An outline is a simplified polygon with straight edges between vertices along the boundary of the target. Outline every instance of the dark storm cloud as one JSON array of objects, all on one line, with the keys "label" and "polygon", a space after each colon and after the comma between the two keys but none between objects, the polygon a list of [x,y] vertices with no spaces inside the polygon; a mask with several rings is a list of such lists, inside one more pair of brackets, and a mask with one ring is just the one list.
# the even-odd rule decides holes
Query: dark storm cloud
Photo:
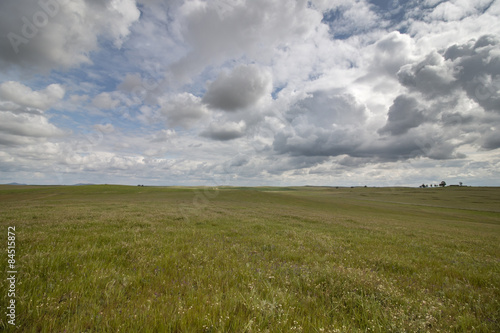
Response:
[{"label": "dark storm cloud", "polygon": [[389,108],[387,124],[383,128],[379,130],[379,134],[388,133],[395,135],[405,134],[408,130],[419,126],[425,121],[425,117],[420,105],[415,98],[402,95],[396,98],[393,105]]},{"label": "dark storm cloud", "polygon": [[242,65],[237,67],[230,73],[221,73],[217,79],[209,84],[206,94],[203,98],[203,102],[207,104],[212,108],[221,109],[225,111],[234,111],[248,107],[257,103],[261,98],[270,93],[271,87],[271,79],[269,75],[253,65]]},{"label": "dark storm cloud", "polygon": [[487,150],[491,150],[495,149],[500,148],[500,132],[496,131],[490,131],[485,135],[481,138],[482,143],[481,147]]},{"label": "dark storm cloud", "polygon": [[361,143],[359,139],[356,139],[356,132],[339,129],[328,130],[320,128],[310,127],[304,130],[297,130],[294,134],[282,132],[277,134],[274,139],[273,146],[274,150],[278,153],[288,153],[294,156],[336,156],[349,153],[355,150]]},{"label": "dark storm cloud", "polygon": [[215,140],[222,141],[227,141],[239,138],[245,135],[246,126],[244,122],[234,123],[236,122],[226,122],[222,123],[211,123],[206,130],[199,135]]}]

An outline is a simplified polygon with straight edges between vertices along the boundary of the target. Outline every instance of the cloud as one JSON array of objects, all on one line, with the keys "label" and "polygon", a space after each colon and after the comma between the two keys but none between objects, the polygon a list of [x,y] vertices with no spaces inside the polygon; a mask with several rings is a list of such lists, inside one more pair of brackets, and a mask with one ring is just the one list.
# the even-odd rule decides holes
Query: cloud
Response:
[{"label": "cloud", "polygon": [[[500,42],[496,36],[485,35],[463,44],[454,44],[440,51],[433,50],[418,61],[402,66],[397,75],[399,80],[409,91],[397,97],[388,111],[387,123],[377,132],[383,135],[402,136],[416,142],[422,150],[420,155],[435,159],[456,158],[464,158],[464,153],[456,152],[458,148],[469,144],[486,149],[494,149],[498,147],[498,137],[495,133],[500,123],[498,115],[500,111]],[[429,140],[429,132],[424,129],[432,124],[436,125]]]},{"label": "cloud", "polygon": [[492,131],[490,131],[483,136],[481,140],[482,142],[481,147],[487,150],[491,150],[500,148],[500,133],[497,128],[496,130]]},{"label": "cloud", "polygon": [[314,126],[327,129],[335,125],[351,125],[362,124],[366,119],[366,108],[355,99],[355,97],[341,90],[334,89],[332,90],[323,90],[315,91],[308,96],[292,105],[287,113],[286,117],[293,123],[301,119],[303,119]]},{"label": "cloud", "polygon": [[175,131],[171,130],[162,130],[159,132],[154,134],[152,138],[151,137],[150,142],[157,143],[162,143],[170,141],[176,135]]},{"label": "cloud", "polygon": [[27,0],[21,0],[14,2],[4,1],[0,2],[0,35],[7,37],[0,39],[0,68],[15,66],[26,71],[46,72],[56,68],[68,68],[85,63],[91,63],[90,52],[97,49],[100,37],[112,41],[115,47],[120,48],[129,33],[131,24],[139,19],[140,13],[134,0],[109,0],[101,1],[79,0],[42,0],[35,2]]},{"label": "cloud", "polygon": [[271,86],[271,78],[269,74],[254,65],[240,65],[232,70],[230,73],[222,72],[215,81],[209,83],[206,93],[203,98],[203,102],[214,108],[226,111],[234,111],[255,105],[258,101],[266,95],[270,94]]},{"label": "cloud", "polygon": [[437,5],[428,16],[428,18],[433,20],[452,21],[459,21],[467,17],[475,14],[479,11],[491,4],[492,0],[484,0],[480,1],[447,1],[439,3]]},{"label": "cloud", "polygon": [[497,37],[490,35],[484,35],[465,44],[455,44],[450,46],[441,54],[435,51],[427,55],[424,60],[417,63],[403,66],[398,73],[398,77],[401,83],[412,91],[420,92],[428,99],[438,99],[453,93],[458,89],[464,89],[468,96],[489,111],[500,111],[500,42]]},{"label": "cloud", "polygon": [[446,53],[452,61],[457,72],[455,76],[457,80],[465,90],[469,97],[481,105],[484,109],[489,111],[500,112],[500,39],[497,36],[487,35],[480,37],[468,51],[466,45],[458,46],[466,52],[461,56],[453,55],[454,61],[450,52]]},{"label": "cloud", "polygon": [[64,97],[65,91],[63,87],[57,84],[52,84],[43,89],[38,91],[34,91],[30,88],[18,82],[11,81],[0,84],[0,145],[9,146],[27,145],[34,144],[52,137],[62,136],[66,133],[49,122],[49,118],[44,114],[46,110],[52,107]]},{"label": "cloud", "polygon": [[124,78],[122,82],[118,85],[118,89],[122,91],[130,93],[134,93],[136,91],[139,93],[138,89],[142,87],[143,83],[143,79],[139,73],[127,73]]},{"label": "cloud", "polygon": [[200,135],[214,140],[223,141],[227,141],[236,139],[245,136],[246,125],[243,121],[237,122],[239,123],[233,122],[223,122],[225,123],[212,122],[205,131],[203,131]]},{"label": "cloud", "polygon": [[30,144],[34,144],[47,138],[65,135],[65,133],[49,122],[46,116],[23,113],[25,114],[16,114],[0,110],[0,145],[13,146]]},{"label": "cloud", "polygon": [[349,153],[357,148],[362,142],[363,133],[362,126],[366,118],[365,107],[357,102],[352,95],[333,90],[334,91],[318,91],[292,105],[285,116],[291,125],[284,128],[274,136],[273,149],[280,154],[289,153],[293,155],[316,156],[336,156]]},{"label": "cloud", "polygon": [[450,64],[445,63],[444,58],[438,53],[435,51],[427,55],[424,60],[416,64],[407,65],[402,67],[397,74],[400,82],[405,86],[409,88],[420,92],[429,98],[434,98],[450,94],[455,88],[455,78],[453,75],[453,69]]},{"label": "cloud", "polygon": [[158,89],[161,83],[161,80],[157,79],[150,75],[144,77],[139,73],[127,73],[125,77],[121,83],[117,87],[118,91],[126,94],[130,97],[127,100],[127,104],[157,104],[159,96],[165,92],[159,89]]},{"label": "cloud", "polygon": [[335,1],[334,4],[327,7],[323,15],[323,21],[329,25],[330,31],[334,38],[344,39],[367,32],[375,28],[381,28],[386,26],[387,24],[377,13],[373,11],[370,4],[366,1]]},{"label": "cloud", "polygon": [[379,134],[388,133],[392,135],[398,135],[407,133],[409,129],[420,126],[425,120],[424,112],[422,111],[421,107],[416,99],[412,97],[401,95],[396,98],[393,105],[389,108],[387,124],[383,128],[379,130]]},{"label": "cloud", "polygon": [[0,84],[0,99],[4,101],[8,101],[16,104],[21,107],[34,108],[42,110],[46,110],[64,97],[65,90],[60,84],[52,84],[40,91],[35,91],[19,82],[11,81]]},{"label": "cloud", "polygon": [[107,92],[103,92],[98,95],[92,100],[92,104],[96,107],[102,109],[113,109],[117,107],[120,103],[120,101],[112,98],[111,94]]},{"label": "cloud", "polygon": [[392,80],[396,79],[395,75],[400,69],[404,65],[412,61],[412,57],[415,46],[414,47],[414,42],[409,35],[403,34],[397,31],[394,31],[384,35],[372,45],[367,46],[366,51],[364,56],[364,60],[367,64],[367,74],[358,80],[361,81]]},{"label": "cloud", "polygon": [[181,126],[185,128],[189,128],[195,125],[200,120],[204,118],[208,115],[208,110],[202,103],[200,98],[188,93],[182,93],[171,96],[164,96],[159,98],[160,109],[160,113],[167,117],[167,123],[171,126]]},{"label": "cloud", "polygon": [[272,1],[260,0],[249,1],[227,0],[217,0],[213,1],[187,1],[179,8],[175,25],[186,43],[191,47],[191,51],[181,59],[172,65],[171,69],[174,74],[175,79],[184,83],[190,77],[197,74],[209,64],[219,64],[227,59],[238,58],[244,55],[253,58],[269,59],[276,45],[283,44],[298,38],[303,38],[310,34],[321,23],[322,15],[308,6],[308,1],[302,0],[297,1],[293,0]]},{"label": "cloud", "polygon": [[100,132],[104,134],[108,134],[114,132],[115,129],[113,125],[109,123],[105,124],[98,124],[94,125],[94,129],[95,129]]},{"label": "cloud", "polygon": [[22,114],[15,114],[8,112],[0,112],[0,131],[4,134],[31,137],[48,137],[62,134],[62,132],[53,125],[48,122],[47,118],[40,115]]}]

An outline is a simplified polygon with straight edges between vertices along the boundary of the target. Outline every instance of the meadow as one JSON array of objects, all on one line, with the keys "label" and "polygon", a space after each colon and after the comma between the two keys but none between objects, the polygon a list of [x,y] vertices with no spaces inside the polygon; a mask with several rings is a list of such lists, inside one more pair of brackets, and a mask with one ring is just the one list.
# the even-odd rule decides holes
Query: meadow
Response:
[{"label": "meadow", "polygon": [[6,186],[0,186],[0,219],[3,249],[7,249],[7,232],[9,225],[16,228],[16,328],[9,324],[4,313],[8,303],[7,252],[1,258],[1,314],[0,329],[9,332],[500,332],[500,188],[453,187],[439,188],[347,188],[313,187],[200,188],[97,185],[87,186]]}]

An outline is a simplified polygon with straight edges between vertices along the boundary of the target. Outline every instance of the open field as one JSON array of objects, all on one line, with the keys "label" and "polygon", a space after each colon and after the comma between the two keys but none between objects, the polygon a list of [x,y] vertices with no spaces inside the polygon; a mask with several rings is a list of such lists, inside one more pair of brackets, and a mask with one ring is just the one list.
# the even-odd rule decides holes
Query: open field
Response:
[{"label": "open field", "polygon": [[[500,188],[329,188],[307,187],[281,188],[174,188],[95,185],[70,187],[44,186],[0,186],[0,221],[6,249],[8,226],[16,227],[16,267],[18,271],[16,289],[16,330],[9,325],[2,309],[0,330],[26,332],[500,332]],[[7,308],[7,257],[2,256],[1,309]]]}]

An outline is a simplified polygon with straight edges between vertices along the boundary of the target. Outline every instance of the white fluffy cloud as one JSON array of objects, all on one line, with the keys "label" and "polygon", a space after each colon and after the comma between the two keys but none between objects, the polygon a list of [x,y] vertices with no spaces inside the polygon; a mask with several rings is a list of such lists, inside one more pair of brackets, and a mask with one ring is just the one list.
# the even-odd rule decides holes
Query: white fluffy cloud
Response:
[{"label": "white fluffy cloud", "polygon": [[0,98],[1,100],[13,103],[21,107],[26,107],[44,110],[49,108],[64,97],[65,90],[60,84],[52,84],[40,91],[35,91],[19,82],[11,81],[0,84]]},{"label": "white fluffy cloud", "polygon": [[272,1],[258,0],[252,1],[222,0],[214,1],[186,1],[179,9],[176,24],[184,40],[191,47],[191,51],[172,66],[172,71],[177,79],[185,82],[187,77],[198,74],[206,66],[212,64],[220,64],[228,59],[246,56],[265,61],[269,61],[274,47],[299,39],[305,38],[314,32],[323,17],[320,13],[308,7],[308,2],[304,0],[292,0]]},{"label": "white fluffy cloud", "polygon": [[51,124],[48,117],[43,113],[49,108],[62,99],[65,93],[64,89],[60,85],[54,84],[50,85],[44,89],[38,91],[34,91],[30,88],[18,82],[10,81],[0,84],[0,145],[8,147],[13,146],[34,144],[40,141],[44,141],[48,138],[65,135],[64,131]]},{"label": "white fluffy cloud", "polygon": [[13,145],[29,143],[34,143],[38,139],[42,139],[50,137],[63,135],[65,133],[52,124],[50,124],[47,118],[41,115],[23,114],[14,114],[10,112],[0,112],[0,144],[5,145]]}]

